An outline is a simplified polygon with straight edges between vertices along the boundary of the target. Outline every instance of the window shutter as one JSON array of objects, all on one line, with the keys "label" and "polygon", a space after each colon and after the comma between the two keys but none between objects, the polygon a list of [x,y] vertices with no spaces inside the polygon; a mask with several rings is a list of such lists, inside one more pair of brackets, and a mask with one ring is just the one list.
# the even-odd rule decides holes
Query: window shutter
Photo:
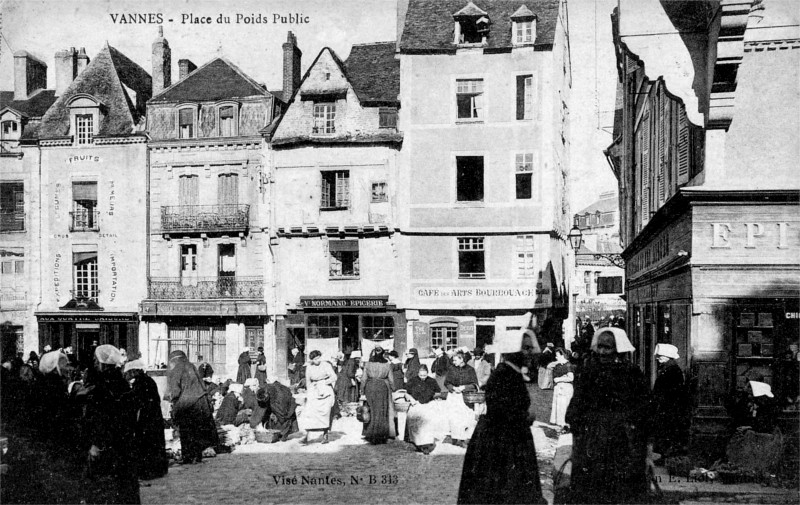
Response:
[{"label": "window shutter", "polygon": [[657,170],[657,185],[656,189],[657,193],[655,200],[656,208],[660,207],[664,202],[664,198],[666,151],[666,127],[665,129],[666,120],[665,107],[667,98],[662,89],[659,94],[658,107],[659,105],[658,128],[658,153],[656,157],[658,165]]},{"label": "window shutter", "polygon": [[193,124],[193,112],[190,108],[186,108],[179,111],[179,125],[189,125]]},{"label": "window shutter", "polygon": [[689,178],[690,153],[689,126],[684,106],[679,107],[678,122],[678,140],[677,144],[678,158],[677,180],[678,186],[682,186],[688,182]]},{"label": "window shutter", "polygon": [[349,174],[346,172],[338,172],[336,175],[336,207],[349,207],[350,200],[349,181]]},{"label": "window shutter", "polygon": [[238,176],[235,174],[221,174],[218,179],[218,203],[221,205],[234,205],[238,204]]},{"label": "window shutter", "polygon": [[73,200],[84,201],[97,201],[97,182],[73,182]]},{"label": "window shutter", "polygon": [[419,358],[425,358],[433,356],[429,324],[424,322],[415,321],[413,324],[413,345],[418,351]]},{"label": "window shutter", "polygon": [[643,117],[641,125],[642,133],[641,151],[642,159],[642,176],[641,187],[642,197],[641,199],[642,227],[649,221],[650,207],[650,143],[651,139],[650,134],[650,117],[649,112],[646,112]]},{"label": "window shutter", "polygon": [[326,179],[323,171],[320,178],[320,207],[325,208],[331,207],[330,196],[330,185]]},{"label": "window shutter", "polygon": [[525,99],[525,80],[527,76],[522,75],[518,75],[516,78],[516,119],[520,120],[524,119]]}]

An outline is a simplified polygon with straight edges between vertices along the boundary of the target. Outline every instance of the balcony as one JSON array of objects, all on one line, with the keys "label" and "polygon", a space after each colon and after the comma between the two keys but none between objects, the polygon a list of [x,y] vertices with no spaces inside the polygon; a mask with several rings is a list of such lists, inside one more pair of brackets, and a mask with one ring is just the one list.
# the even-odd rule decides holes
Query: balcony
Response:
[{"label": "balcony", "polygon": [[0,293],[0,310],[20,310],[25,309],[27,297],[27,293],[25,291],[10,289],[3,289]]},{"label": "balcony", "polygon": [[264,294],[263,285],[263,278],[255,276],[253,277],[214,277],[182,278],[151,278],[149,282],[149,298],[155,300],[195,300],[218,299],[263,299]]},{"label": "balcony", "polygon": [[245,232],[249,226],[249,205],[194,205],[192,206],[162,206],[161,225],[163,233],[197,233],[220,232]]},{"label": "balcony", "polygon": [[16,211],[2,211],[0,214],[0,232],[21,232],[25,231],[25,213]]},{"label": "balcony", "polygon": [[99,231],[99,212],[92,210],[81,210],[70,212],[70,232],[94,232]]}]

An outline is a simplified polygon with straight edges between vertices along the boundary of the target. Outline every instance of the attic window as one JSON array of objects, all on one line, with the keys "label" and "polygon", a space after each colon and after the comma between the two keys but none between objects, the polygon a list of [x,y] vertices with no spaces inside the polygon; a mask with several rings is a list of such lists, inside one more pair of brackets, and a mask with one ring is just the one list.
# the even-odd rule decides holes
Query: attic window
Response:
[{"label": "attic window", "polygon": [[195,137],[194,111],[190,108],[183,108],[178,111],[178,137],[181,139],[187,139]]},{"label": "attic window", "polygon": [[94,136],[99,133],[101,116],[100,111],[101,105],[94,97],[84,94],[79,94],[72,98],[68,103],[70,114],[70,128],[76,145],[83,145],[92,144]]},{"label": "attic window", "polygon": [[2,140],[14,140],[19,138],[19,122],[12,120],[2,121],[2,124],[0,128],[0,132],[2,136]]},{"label": "attic window", "polygon": [[464,8],[453,14],[455,23],[454,28],[454,44],[485,44],[488,35],[490,23],[487,13],[478,7],[473,2],[469,2]]},{"label": "attic window", "polygon": [[519,45],[534,44],[536,37],[536,15],[526,6],[522,4],[511,17],[512,23],[512,39],[515,45]]},{"label": "attic window", "polygon": [[523,21],[515,23],[515,42],[519,44],[533,43],[533,21]]}]

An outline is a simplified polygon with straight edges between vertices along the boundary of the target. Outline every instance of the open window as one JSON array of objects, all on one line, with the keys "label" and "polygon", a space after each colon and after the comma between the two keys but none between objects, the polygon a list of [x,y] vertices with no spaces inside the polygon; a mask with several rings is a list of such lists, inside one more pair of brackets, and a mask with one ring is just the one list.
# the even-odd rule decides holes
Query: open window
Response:
[{"label": "open window", "polygon": [[4,119],[0,124],[0,139],[5,141],[10,140],[18,140],[20,137],[21,129],[19,125],[19,121],[12,119]]},{"label": "open window", "polygon": [[358,240],[331,240],[329,243],[329,276],[331,279],[352,278],[358,278],[360,274],[359,261],[359,245]]},{"label": "open window", "polygon": [[457,120],[476,120],[483,119],[484,115],[484,92],[483,79],[458,79],[456,82],[456,94],[457,116]]},{"label": "open window", "polygon": [[533,75],[518,75],[516,78],[516,120],[526,120],[533,119]]},{"label": "open window", "polygon": [[192,107],[185,107],[178,110],[178,138],[183,139],[196,138],[196,110]]},{"label": "open window", "polygon": [[72,184],[73,200],[73,207],[71,223],[71,231],[99,231],[99,213],[97,209],[98,200],[97,195],[97,182],[93,181],[77,181]]},{"label": "open window", "polygon": [[321,196],[320,209],[341,209],[348,208],[350,204],[349,177],[349,171],[345,170],[333,171],[321,171]]},{"label": "open window", "polygon": [[460,156],[456,158],[456,200],[459,202],[482,201],[484,197],[484,160],[482,156]]},{"label": "open window", "polygon": [[89,251],[87,252],[73,252],[73,265],[74,287],[73,298],[77,300],[86,299],[97,302],[98,296],[98,272],[97,251]]},{"label": "open window", "polygon": [[468,44],[485,44],[489,33],[490,23],[487,12],[476,6],[473,2],[469,2],[464,8],[453,14],[454,22],[454,43],[459,45]]}]

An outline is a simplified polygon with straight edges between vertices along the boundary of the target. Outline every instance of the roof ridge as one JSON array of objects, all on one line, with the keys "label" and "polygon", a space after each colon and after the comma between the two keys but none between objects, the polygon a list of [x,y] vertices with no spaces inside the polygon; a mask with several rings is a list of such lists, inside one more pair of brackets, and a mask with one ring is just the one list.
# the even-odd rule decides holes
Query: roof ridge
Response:
[{"label": "roof ridge", "polygon": [[113,71],[113,79],[117,84],[117,92],[120,92],[125,99],[127,110],[131,123],[131,128],[132,132],[136,128],[137,120],[136,115],[138,115],[134,105],[131,100],[119,75],[119,70],[117,67],[117,62],[114,61],[114,55],[112,51],[121,55],[119,51],[114,48],[106,41],[106,45],[110,58]]},{"label": "roof ridge", "polygon": [[352,44],[352,47],[361,46],[377,45],[384,44],[396,44],[397,40],[392,40],[394,41],[383,41],[371,42]]},{"label": "roof ridge", "polygon": [[201,74],[205,69],[215,62],[220,61],[226,65],[251,86],[258,90],[260,93],[278,98],[274,93],[263,87],[253,79],[243,72],[239,67],[223,56],[216,56],[211,59],[184,77],[150,98],[149,102],[155,102],[161,97],[174,89],[181,84],[186,83],[189,79]]}]

